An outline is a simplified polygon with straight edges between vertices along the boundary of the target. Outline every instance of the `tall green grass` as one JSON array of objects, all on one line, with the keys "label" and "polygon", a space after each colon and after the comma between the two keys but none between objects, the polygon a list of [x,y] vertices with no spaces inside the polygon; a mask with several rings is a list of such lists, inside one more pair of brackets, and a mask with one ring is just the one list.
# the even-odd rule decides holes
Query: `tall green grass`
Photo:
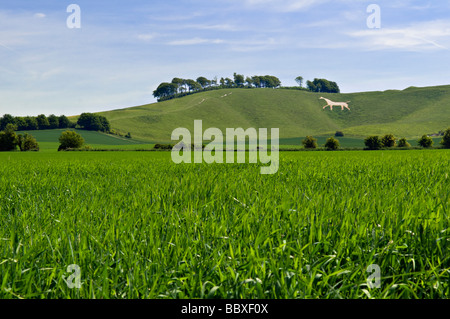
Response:
[{"label": "tall green grass", "polygon": [[[280,169],[276,175],[261,175],[258,164],[172,164],[169,152],[65,153],[1,153],[0,159],[0,298],[448,298],[450,294],[450,240],[449,217],[450,207],[449,150],[424,151],[338,152],[281,153]],[[82,287],[70,289],[64,280],[72,274],[66,268],[73,263],[80,266]],[[381,271],[381,288],[369,288],[367,266],[377,264]]]}]

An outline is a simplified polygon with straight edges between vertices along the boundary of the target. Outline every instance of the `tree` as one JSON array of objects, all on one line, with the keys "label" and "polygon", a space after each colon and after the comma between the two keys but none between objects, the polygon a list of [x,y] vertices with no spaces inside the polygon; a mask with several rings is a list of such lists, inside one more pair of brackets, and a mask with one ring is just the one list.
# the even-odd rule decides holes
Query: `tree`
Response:
[{"label": "tree", "polygon": [[433,144],[434,143],[432,139],[433,138],[428,137],[427,135],[423,135],[418,141],[418,143],[421,147],[426,148],[430,148]]},{"label": "tree", "polygon": [[383,136],[381,140],[382,146],[387,148],[394,147],[395,147],[396,143],[396,138],[391,134],[387,134]]},{"label": "tree", "polygon": [[336,131],[335,136],[336,137],[344,137],[344,133],[341,131]]},{"label": "tree", "polygon": [[60,145],[58,149],[58,151],[70,149],[77,149],[82,147],[84,143],[84,141],[83,137],[74,131],[64,131],[59,138]]},{"label": "tree", "polygon": [[246,83],[248,88],[251,88],[253,84],[253,82],[252,78],[251,78],[247,76],[245,80],[245,84]]},{"label": "tree", "polygon": [[372,150],[377,150],[381,148],[382,147],[382,143],[379,137],[377,136],[369,136],[364,140],[365,146],[366,144],[367,149]]},{"label": "tree", "polygon": [[237,87],[242,87],[245,81],[244,79],[244,75],[238,74],[235,72],[233,76],[234,76],[234,82]]},{"label": "tree", "polygon": [[28,116],[24,118],[27,124],[27,130],[38,130],[39,128],[39,126],[36,117],[32,117]]},{"label": "tree", "polygon": [[400,140],[399,138],[398,147],[404,148],[403,147],[407,148],[405,147],[411,147],[411,145],[407,142],[406,138],[401,138]]},{"label": "tree", "polygon": [[301,88],[302,86],[303,80],[304,80],[302,76],[297,76],[299,77],[295,78],[295,80],[298,84]]},{"label": "tree", "polygon": [[67,128],[71,127],[71,124],[70,120],[64,115],[62,115],[58,118],[59,128]]},{"label": "tree", "polygon": [[22,130],[27,130],[27,122],[25,118],[26,117],[15,117],[15,125],[17,126],[17,130],[21,131]]},{"label": "tree", "polygon": [[444,148],[450,148],[450,128],[448,128],[448,129],[444,131],[444,133],[443,137],[441,141],[441,146],[442,144]]},{"label": "tree", "polygon": [[231,80],[231,79],[227,77],[226,79],[225,77],[225,83],[226,87],[232,87],[234,84],[233,80]]},{"label": "tree", "polygon": [[271,88],[276,88],[280,86],[281,84],[281,82],[277,77],[273,76],[267,75],[262,77],[262,82],[264,83],[264,87]]},{"label": "tree", "polygon": [[178,85],[177,84],[164,82],[159,85],[157,89],[153,92],[153,96],[158,99],[170,97],[176,94],[178,89]]},{"label": "tree", "polygon": [[39,151],[39,146],[35,138],[27,133],[26,133],[23,135],[19,134],[18,137],[18,145],[21,151]]},{"label": "tree", "polygon": [[202,76],[200,77],[198,77],[196,81],[203,89],[209,86],[210,86],[211,82],[212,81],[210,81],[206,78]]},{"label": "tree", "polygon": [[0,117],[0,131],[1,131],[5,130],[8,124],[15,124],[15,120],[13,116],[9,114],[5,114],[1,119]]},{"label": "tree", "polygon": [[48,129],[50,126],[48,119],[44,114],[41,114],[37,116],[36,119],[38,123],[39,130]]},{"label": "tree", "polygon": [[305,148],[309,149],[313,149],[317,148],[317,139],[316,139],[311,136],[306,136],[306,137],[302,142]]},{"label": "tree", "polygon": [[106,117],[91,113],[82,113],[78,119],[77,124],[81,127],[86,130],[96,131],[109,132],[110,130],[110,124]]},{"label": "tree", "polygon": [[200,84],[197,82],[191,79],[187,79],[186,82],[187,85],[189,89],[189,92],[194,91],[194,92],[200,90],[202,88]]},{"label": "tree", "polygon": [[340,144],[338,140],[332,137],[331,137],[327,139],[325,145],[326,149],[331,150],[337,150],[339,148]]},{"label": "tree", "polygon": [[11,151],[16,150],[17,146],[18,139],[16,134],[15,131],[17,127],[14,124],[8,123],[3,131],[0,132],[0,151]]},{"label": "tree", "polygon": [[59,119],[56,115],[52,114],[48,117],[49,127],[51,129],[55,129],[59,128]]},{"label": "tree", "polygon": [[309,81],[307,81],[307,88],[311,91],[315,92],[334,93],[340,93],[340,90],[336,82],[329,81],[325,79],[321,79],[315,78],[313,82]]},{"label": "tree", "polygon": [[180,78],[173,78],[171,83],[176,85],[177,87],[177,91],[180,91],[181,94],[184,89],[183,87],[184,83],[184,80]]}]

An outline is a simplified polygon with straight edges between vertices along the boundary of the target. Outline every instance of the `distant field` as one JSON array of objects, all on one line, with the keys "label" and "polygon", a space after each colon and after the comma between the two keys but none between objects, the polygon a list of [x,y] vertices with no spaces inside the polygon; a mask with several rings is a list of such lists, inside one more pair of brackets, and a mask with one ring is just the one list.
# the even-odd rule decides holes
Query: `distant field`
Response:
[{"label": "distant field", "polygon": [[[82,130],[74,130],[85,138],[85,144],[90,146],[95,149],[124,150],[146,150],[153,149],[155,143],[146,143],[132,139],[120,138],[102,133]],[[28,131],[28,133],[34,136],[39,143],[41,151],[48,152],[57,151],[59,144],[58,140],[63,130],[56,130]],[[364,148],[364,140],[360,138],[342,137],[337,137],[340,143],[340,148]],[[289,148],[298,149],[303,148],[302,141],[305,137],[297,137],[295,138],[281,138],[279,141],[280,145],[280,149],[285,149]],[[324,147],[327,137],[322,137],[317,137],[318,147]],[[438,147],[442,138],[433,138],[434,145]],[[417,139],[409,140],[409,143],[413,146],[417,146]],[[170,144],[175,144],[179,141],[169,141]],[[26,132],[16,132],[22,134]],[[208,144],[207,140],[204,144]]]},{"label": "distant field", "polygon": [[[450,150],[413,150],[415,151],[284,152],[280,154],[280,169],[276,175],[260,175],[259,164],[173,164],[169,152],[120,152],[0,153],[0,224],[0,298],[81,298],[85,299],[188,298],[289,298],[333,298],[442,299],[450,297],[450,197],[449,166]],[[369,265],[380,269],[379,287],[369,287]],[[78,265],[81,288],[70,288],[68,283],[74,283],[73,271],[66,270],[69,265]]]},{"label": "distant field", "polygon": [[[153,147],[152,143],[146,145],[141,142],[131,139],[122,138],[98,132],[82,130],[74,130],[85,139],[85,144],[94,148],[109,149],[135,149]],[[59,138],[65,129],[55,129],[53,130],[44,130],[22,131],[18,131],[17,134],[28,133],[35,137],[39,144],[42,151],[57,151],[59,144]]]}]

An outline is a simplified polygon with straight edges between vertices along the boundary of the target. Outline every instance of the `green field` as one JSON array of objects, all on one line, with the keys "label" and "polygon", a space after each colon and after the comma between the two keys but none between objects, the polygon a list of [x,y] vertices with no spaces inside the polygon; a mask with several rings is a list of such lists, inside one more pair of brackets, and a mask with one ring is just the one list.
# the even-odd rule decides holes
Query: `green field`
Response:
[{"label": "green field", "polygon": [[[346,137],[361,139],[371,135],[382,135],[391,133],[400,138],[405,137],[414,141],[424,134],[433,134],[450,127],[450,85],[422,88],[409,88],[402,91],[392,90],[381,92],[369,92],[338,94],[315,93],[297,90],[279,89],[225,89],[209,91],[163,102],[99,113],[107,117],[114,129],[124,132],[130,132],[135,139],[150,143],[170,142],[171,131],[179,127],[186,127],[192,131],[194,120],[203,120],[203,127],[216,127],[224,131],[227,127],[234,128],[280,128],[280,139],[302,138],[307,135],[326,137],[332,136],[338,130],[342,130]],[[335,101],[351,101],[349,110],[322,108],[326,103],[319,99],[320,95]]]},{"label": "green field", "polygon": [[[145,144],[142,142],[131,139],[124,138],[113,135],[93,131],[81,130],[74,130],[84,138],[85,144],[90,146],[95,149],[119,149],[124,150],[147,149],[153,148],[153,144]],[[59,138],[65,129],[54,129],[52,130],[42,130],[22,131],[18,131],[17,134],[22,134],[27,133],[35,137],[39,144],[41,151],[48,152],[57,151],[59,144]]]},{"label": "green field", "polygon": [[[154,148],[155,143],[147,143],[133,139],[120,138],[115,136],[98,132],[82,130],[74,130],[85,139],[85,145],[89,145],[92,149],[109,150],[122,150],[126,151],[139,150],[150,150]],[[17,134],[21,134],[28,133],[35,137],[39,144],[41,152],[56,152],[59,145],[59,138],[64,129],[56,129],[54,130],[42,130],[22,132],[22,131],[17,132]],[[338,137],[341,148],[354,148],[361,149],[365,147],[364,140],[360,138]],[[279,140],[281,150],[286,149],[303,149],[302,140],[306,137],[300,137],[298,138],[285,138]],[[323,147],[328,137],[317,136],[317,142],[319,147]],[[442,138],[433,138],[434,144],[435,146],[439,146]],[[418,146],[417,139],[409,140],[409,143],[413,146]],[[179,141],[170,141],[171,144],[175,144]],[[205,140],[205,144],[209,143]],[[227,145],[224,142],[224,147]]]},{"label": "green field", "polygon": [[[282,152],[278,174],[261,176],[258,164],[173,164],[168,152],[120,152],[0,153],[0,213],[2,217],[0,231],[0,298],[290,298],[450,298],[450,239],[449,216],[450,209],[449,150],[413,150],[409,151],[347,152]],[[70,288],[63,278],[70,282],[67,266],[77,264],[80,270],[81,288]],[[369,265],[379,265],[381,278],[380,287],[368,287]]]}]

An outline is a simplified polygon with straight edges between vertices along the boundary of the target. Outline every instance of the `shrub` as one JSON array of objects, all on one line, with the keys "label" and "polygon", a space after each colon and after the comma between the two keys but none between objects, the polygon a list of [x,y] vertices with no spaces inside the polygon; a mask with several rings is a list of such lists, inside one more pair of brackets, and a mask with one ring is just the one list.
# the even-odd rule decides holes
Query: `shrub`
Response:
[{"label": "shrub", "polygon": [[390,147],[394,147],[396,144],[396,138],[391,134],[387,134],[383,136],[381,140],[382,146],[385,147],[389,148]]},{"label": "shrub", "polygon": [[39,151],[39,146],[35,138],[27,133],[26,133],[23,135],[19,134],[18,137],[18,145],[21,151]]},{"label": "shrub", "polygon": [[344,133],[341,131],[336,131],[335,136],[336,137],[344,137]]},{"label": "shrub", "polygon": [[448,128],[448,129],[444,131],[443,137],[441,143],[442,144],[444,148],[450,148],[450,128]]},{"label": "shrub", "polygon": [[331,150],[337,150],[339,148],[340,144],[338,140],[332,137],[328,138],[325,144],[326,149]]},{"label": "shrub", "polygon": [[382,148],[382,143],[378,136],[369,136],[364,140],[365,146],[366,144],[367,149],[372,150],[377,150],[381,148]]},{"label": "shrub", "polygon": [[159,150],[172,150],[172,149],[174,146],[170,144],[155,144],[154,149]]},{"label": "shrub", "polygon": [[132,137],[130,132],[129,132],[124,136],[127,138],[131,139]]},{"label": "shrub", "polygon": [[84,141],[83,137],[74,131],[64,131],[59,138],[60,144],[58,151],[69,149],[77,149],[82,147],[84,143]]},{"label": "shrub", "polygon": [[406,138],[402,138],[399,140],[398,147],[404,148],[403,147],[407,148],[405,147],[411,147],[411,145],[407,142]]},{"label": "shrub", "polygon": [[430,148],[433,144],[433,140],[429,137],[427,135],[423,135],[418,141],[418,143],[421,147],[426,148]]},{"label": "shrub", "polygon": [[15,132],[16,126],[10,123],[8,123],[5,127],[4,131],[0,132],[0,151],[11,151],[16,150],[17,146],[18,138]]},{"label": "shrub", "polygon": [[311,136],[306,136],[306,137],[302,142],[305,148],[309,149],[313,149],[317,148],[317,139],[316,139]]}]

